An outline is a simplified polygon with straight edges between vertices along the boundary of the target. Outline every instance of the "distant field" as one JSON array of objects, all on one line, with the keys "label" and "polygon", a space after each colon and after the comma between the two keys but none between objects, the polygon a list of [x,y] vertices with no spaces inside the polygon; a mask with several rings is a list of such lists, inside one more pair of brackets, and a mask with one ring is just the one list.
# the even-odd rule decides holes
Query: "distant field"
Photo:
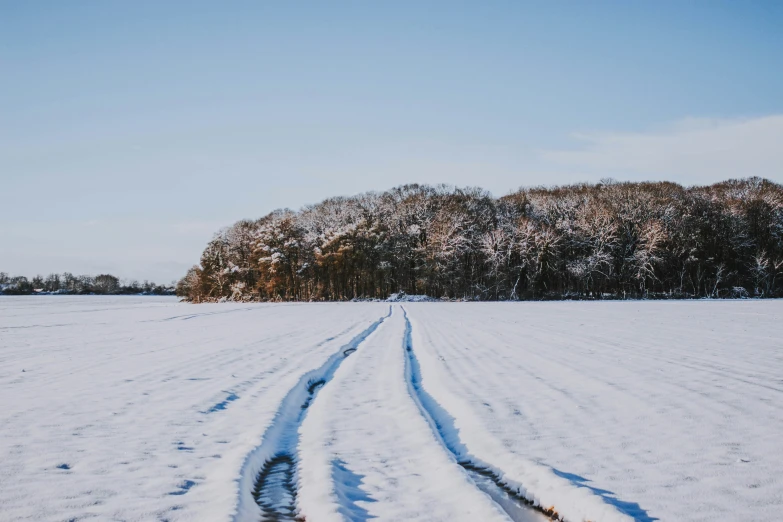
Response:
[{"label": "distant field", "polygon": [[181,304],[172,297],[0,297],[0,520],[292,520],[299,515],[309,522],[340,520],[479,520],[660,521],[777,520],[783,510],[783,301],[551,302],[485,303]]}]

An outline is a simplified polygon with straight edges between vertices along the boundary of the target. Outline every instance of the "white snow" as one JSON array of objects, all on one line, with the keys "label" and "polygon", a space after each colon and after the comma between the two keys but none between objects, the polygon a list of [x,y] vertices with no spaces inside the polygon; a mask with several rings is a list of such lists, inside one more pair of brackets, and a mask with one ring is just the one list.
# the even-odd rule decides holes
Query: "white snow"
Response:
[{"label": "white snow", "polygon": [[[783,347],[783,301],[690,301],[676,302],[406,304],[413,326],[413,345],[421,363],[424,387],[453,417],[461,438],[473,455],[503,472],[507,482],[524,487],[531,496],[575,519],[610,520],[623,513],[641,521],[777,520],[783,510]],[[616,509],[601,515],[596,497]]]},{"label": "white snow", "polygon": [[243,304],[185,305],[169,297],[0,297],[0,520],[58,521],[96,517],[102,520],[229,520],[237,506],[240,474],[246,457],[258,446],[280,403],[302,375],[324,363],[339,348],[389,310],[386,304],[277,305]]},{"label": "white snow", "polygon": [[[317,520],[340,521],[347,515],[362,519],[403,520],[504,521],[506,517],[489,498],[472,485],[465,472],[443,449],[424,418],[420,414],[406,383],[403,344],[404,321],[401,309],[397,307],[393,315],[336,373],[334,378],[319,395],[302,426],[299,500],[303,514],[319,513]],[[331,481],[333,475],[339,476],[341,480]]]},{"label": "white snow", "polygon": [[434,302],[439,300],[426,295],[411,295],[401,292],[392,294],[384,301],[389,302]]},{"label": "white snow", "polygon": [[[0,298],[0,520],[259,520],[251,489],[260,468],[275,454],[290,452],[296,464],[297,509],[309,522],[350,520],[509,520],[492,491],[493,482],[465,469],[477,465],[529,500],[574,521],[649,521],[776,520],[783,509],[783,341],[783,301],[597,302],[502,303],[180,304],[174,298],[33,296]],[[527,508],[532,521],[543,516]]]}]

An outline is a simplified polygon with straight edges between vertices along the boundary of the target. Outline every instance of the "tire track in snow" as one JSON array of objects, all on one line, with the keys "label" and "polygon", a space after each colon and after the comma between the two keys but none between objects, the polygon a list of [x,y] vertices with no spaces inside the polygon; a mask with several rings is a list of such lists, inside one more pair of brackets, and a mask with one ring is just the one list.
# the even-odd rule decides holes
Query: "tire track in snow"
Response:
[{"label": "tire track in snow", "polygon": [[261,444],[249,454],[244,463],[239,481],[239,498],[234,522],[278,521],[298,521],[296,514],[296,450],[299,436],[298,430],[319,390],[331,380],[336,370],[347,357],[356,351],[359,345],[383,323],[393,313],[390,305],[388,314],[380,318],[329,357],[325,363],[318,368],[304,374],[283,399],[272,423],[264,433]]},{"label": "tire track in snow", "polygon": [[268,306],[261,305],[252,307],[240,308],[228,310],[223,310],[198,313],[173,316],[167,318],[144,321],[145,322],[165,322],[175,320],[190,320],[196,318],[217,315],[231,314],[233,313],[268,308]]},{"label": "tire track in snow", "polygon": [[444,447],[464,469],[478,489],[485,493],[496,502],[513,522],[533,522],[550,519],[560,520],[556,512],[536,505],[507,486],[496,473],[475,459],[471,458],[467,449],[459,438],[458,431],[454,425],[453,417],[444,409],[422,388],[420,367],[413,349],[411,324],[406,311],[404,307],[405,331],[403,344],[406,352],[405,365],[405,374],[410,392],[422,415],[429,423],[433,431]]},{"label": "tire track in snow", "polygon": [[478,488],[449,452],[445,451],[411,395],[405,374],[406,354],[403,348],[405,325],[402,309],[395,306],[392,316],[360,347],[355,356],[341,366],[328,386],[320,393],[300,428],[297,469],[298,482],[297,505],[300,514],[310,522],[340,522],[369,520],[441,522],[511,522],[498,504]]},{"label": "tire track in snow", "polygon": [[[237,383],[225,390],[220,392],[226,396],[221,400],[216,402],[210,407],[202,411],[203,414],[209,414],[225,410],[234,401],[238,400],[242,394],[257,383],[260,378],[264,376],[277,371],[279,367],[275,366],[255,375],[251,378]],[[318,348],[344,335],[356,327],[359,323],[357,322],[340,332],[317,343],[313,348]],[[260,343],[278,341],[288,336],[286,335],[275,336],[263,339]],[[243,359],[244,355],[228,361],[232,363]],[[190,378],[187,380],[201,380],[198,378]]]}]

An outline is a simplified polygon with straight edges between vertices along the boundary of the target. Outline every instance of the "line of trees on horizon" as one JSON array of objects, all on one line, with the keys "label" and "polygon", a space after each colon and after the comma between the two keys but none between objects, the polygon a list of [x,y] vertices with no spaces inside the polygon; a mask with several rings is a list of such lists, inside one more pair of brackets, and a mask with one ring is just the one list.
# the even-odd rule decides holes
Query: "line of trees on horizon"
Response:
[{"label": "line of trees on horizon", "polygon": [[297,211],[277,210],[257,220],[242,220],[216,234],[203,251],[200,261],[177,283],[176,294],[192,302],[227,301],[329,301],[388,297],[391,293],[424,294],[437,298],[473,300],[749,297],[783,297],[783,186],[762,178],[732,179],[708,186],[685,187],[671,182],[619,182],[609,179],[596,184],[525,188],[496,199],[480,188],[457,188],[449,186],[405,185],[384,192],[332,198]]},{"label": "line of trees on horizon", "polygon": [[64,294],[83,295],[95,294],[100,295],[128,295],[135,294],[174,295],[174,285],[167,286],[145,281],[141,283],[135,280],[123,281],[110,274],[101,274],[96,276],[76,275],[66,272],[62,274],[51,274],[45,277],[39,275],[29,279],[23,276],[11,276],[4,272],[0,272],[0,295]]}]

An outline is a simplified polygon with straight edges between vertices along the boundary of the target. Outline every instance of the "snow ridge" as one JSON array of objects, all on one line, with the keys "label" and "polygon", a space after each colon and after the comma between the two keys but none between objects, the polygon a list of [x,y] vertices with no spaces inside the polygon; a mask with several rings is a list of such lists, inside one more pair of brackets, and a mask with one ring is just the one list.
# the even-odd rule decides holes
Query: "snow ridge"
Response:
[{"label": "snow ridge", "polygon": [[[298,429],[305,417],[308,408],[321,388],[331,380],[336,370],[350,354],[392,314],[391,305],[388,314],[380,318],[333,354],[322,366],[303,375],[282,401],[275,415],[274,421],[267,429],[262,438],[262,442],[245,459],[238,482],[238,500],[233,522],[255,522],[266,519],[270,514],[264,512],[278,508],[283,512],[271,519],[293,520],[297,478],[295,471],[296,449],[299,437]],[[265,482],[288,490],[289,506],[274,506],[264,491]],[[271,495],[278,497],[287,495],[283,493]]]},{"label": "snow ridge", "polygon": [[[403,307],[406,326],[404,344],[408,356],[406,360],[406,378],[413,397],[436,435],[462,466],[473,476],[477,474],[491,480],[500,488],[556,520],[567,522],[633,522],[633,518],[621,512],[587,489],[575,486],[569,481],[560,477],[549,467],[522,459],[507,452],[483,430],[477,418],[457,425],[456,419],[423,388],[420,363],[413,349],[412,327],[406,311]],[[459,411],[462,418],[471,416],[468,409],[457,403],[457,398],[453,398],[452,411]],[[431,380],[431,387],[438,387],[439,383]],[[473,453],[469,450],[465,440],[469,440]],[[489,462],[503,463],[503,468]],[[508,514],[514,516],[504,507]]]}]

